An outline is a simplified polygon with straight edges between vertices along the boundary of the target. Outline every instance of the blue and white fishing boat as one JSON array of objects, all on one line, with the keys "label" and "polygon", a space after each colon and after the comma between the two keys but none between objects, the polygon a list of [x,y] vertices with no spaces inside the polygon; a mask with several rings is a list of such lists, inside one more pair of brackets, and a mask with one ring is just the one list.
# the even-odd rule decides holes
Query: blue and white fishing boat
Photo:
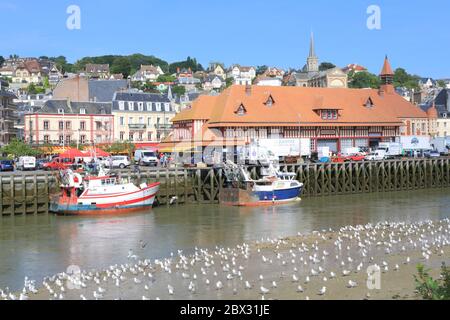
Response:
[{"label": "blue and white fishing boat", "polygon": [[283,173],[278,170],[271,164],[265,173],[264,177],[258,180],[251,179],[249,175],[243,167],[228,162],[225,167],[225,173],[229,183],[228,187],[221,191],[220,199],[222,204],[238,206],[250,206],[273,205],[291,202],[300,200],[304,185],[295,179],[296,173]]}]

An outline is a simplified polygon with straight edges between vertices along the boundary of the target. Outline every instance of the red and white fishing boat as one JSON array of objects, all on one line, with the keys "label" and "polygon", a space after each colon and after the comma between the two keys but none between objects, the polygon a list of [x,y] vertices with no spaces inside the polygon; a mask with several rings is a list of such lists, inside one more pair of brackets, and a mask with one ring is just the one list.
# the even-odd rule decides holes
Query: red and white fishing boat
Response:
[{"label": "red and white fishing boat", "polygon": [[93,215],[118,214],[136,211],[141,211],[146,208],[151,208],[155,200],[156,195],[159,190],[160,183],[148,184],[144,183],[139,186],[137,186],[126,179],[120,179],[116,176],[106,174],[104,170],[100,169],[98,176],[86,176],[84,179],[80,174],[76,173],[71,170],[67,170],[61,173],[62,182],[61,187],[62,194],[54,198],[51,202],[50,211],[58,214],[77,215]]}]

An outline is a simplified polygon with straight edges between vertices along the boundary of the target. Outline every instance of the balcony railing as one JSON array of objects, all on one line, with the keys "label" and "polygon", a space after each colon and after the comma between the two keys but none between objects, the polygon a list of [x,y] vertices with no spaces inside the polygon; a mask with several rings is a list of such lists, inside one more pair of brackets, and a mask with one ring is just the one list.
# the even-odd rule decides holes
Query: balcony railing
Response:
[{"label": "balcony railing", "polygon": [[157,130],[171,130],[173,129],[173,125],[169,124],[156,124],[155,127]]},{"label": "balcony railing", "polygon": [[147,129],[147,125],[145,124],[129,124],[129,129],[132,130],[143,130]]}]

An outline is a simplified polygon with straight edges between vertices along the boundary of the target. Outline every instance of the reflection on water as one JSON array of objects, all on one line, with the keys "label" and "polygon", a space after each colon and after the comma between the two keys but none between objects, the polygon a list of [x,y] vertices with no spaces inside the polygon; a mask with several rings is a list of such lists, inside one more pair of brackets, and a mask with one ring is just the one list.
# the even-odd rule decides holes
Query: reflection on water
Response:
[{"label": "reflection on water", "polygon": [[[8,286],[17,289],[21,286],[26,275],[39,281],[44,276],[64,271],[69,265],[79,265],[82,269],[101,268],[118,263],[126,263],[129,249],[133,249],[137,255],[148,258],[167,257],[173,250],[182,249],[188,252],[195,247],[233,246],[240,243],[270,237],[294,235],[298,232],[309,233],[313,231],[350,225],[373,223],[386,220],[411,222],[428,219],[439,219],[450,217],[450,200],[447,195],[448,189],[316,198],[304,199],[303,202],[275,207],[253,208],[241,208],[212,206],[186,206],[165,208],[157,208],[152,211],[134,215],[122,216],[94,217],[90,218],[80,217],[31,216],[0,219],[0,288]],[[140,245],[141,240],[148,244],[143,250]]]}]

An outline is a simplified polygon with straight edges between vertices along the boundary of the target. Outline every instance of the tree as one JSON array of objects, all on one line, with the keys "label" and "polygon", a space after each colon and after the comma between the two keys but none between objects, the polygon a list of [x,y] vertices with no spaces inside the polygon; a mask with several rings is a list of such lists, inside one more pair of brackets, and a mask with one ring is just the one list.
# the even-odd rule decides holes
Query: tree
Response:
[{"label": "tree", "polygon": [[233,85],[234,81],[234,79],[232,78],[227,78],[226,81],[226,88],[227,88]]},{"label": "tree", "polygon": [[186,90],[184,86],[174,86],[172,89],[172,93],[178,95],[178,96],[183,95],[185,94]]},{"label": "tree", "polygon": [[170,64],[169,69],[169,73],[173,74],[176,73],[178,68],[183,69],[183,68],[188,69],[190,68],[192,72],[203,71],[205,71],[204,70],[201,64],[197,62],[196,58],[186,57],[188,58],[184,61],[177,62]]},{"label": "tree", "polygon": [[268,66],[267,65],[263,65],[261,66],[257,66],[256,71],[256,75],[260,75],[267,71],[268,70]]},{"label": "tree", "polygon": [[435,281],[429,274],[429,270],[425,269],[424,265],[420,264],[417,266],[418,276],[414,275],[416,285],[416,289],[422,297],[426,300],[450,300],[450,267],[446,267],[445,263],[443,263],[441,269],[441,279]]},{"label": "tree", "polygon": [[446,86],[446,82],[443,80],[438,80],[437,83],[438,87],[443,88],[447,87]]},{"label": "tree", "polygon": [[160,75],[157,80],[157,82],[173,82],[177,79],[174,76],[170,75]]},{"label": "tree", "polygon": [[132,67],[131,62],[125,57],[119,57],[114,60],[113,64],[110,69],[111,74],[118,74],[122,73],[126,79],[130,74],[131,76],[131,71]]},{"label": "tree", "polygon": [[323,71],[331,69],[336,67],[333,63],[327,62],[322,62],[319,67],[319,71]]},{"label": "tree", "polygon": [[2,66],[5,60],[3,56],[0,56],[0,68]]},{"label": "tree", "polygon": [[45,93],[45,88],[38,86],[36,86],[36,85],[32,83],[28,86],[27,91],[30,94],[38,94]]},{"label": "tree", "polygon": [[405,87],[408,89],[412,89],[419,90],[419,84],[418,84],[420,77],[418,76],[408,74],[405,69],[401,68],[397,68],[394,73],[394,83],[393,83],[395,87]]},{"label": "tree", "polygon": [[380,86],[380,80],[377,76],[366,71],[362,72],[358,72],[356,73],[352,71],[351,71],[348,76],[349,80],[349,87],[352,88],[369,88],[378,89]]},{"label": "tree", "polygon": [[15,139],[8,144],[8,145],[3,147],[1,150],[2,153],[17,158],[17,157],[28,156],[37,156],[41,154],[41,151],[37,149],[33,148],[29,145],[19,140]]}]

